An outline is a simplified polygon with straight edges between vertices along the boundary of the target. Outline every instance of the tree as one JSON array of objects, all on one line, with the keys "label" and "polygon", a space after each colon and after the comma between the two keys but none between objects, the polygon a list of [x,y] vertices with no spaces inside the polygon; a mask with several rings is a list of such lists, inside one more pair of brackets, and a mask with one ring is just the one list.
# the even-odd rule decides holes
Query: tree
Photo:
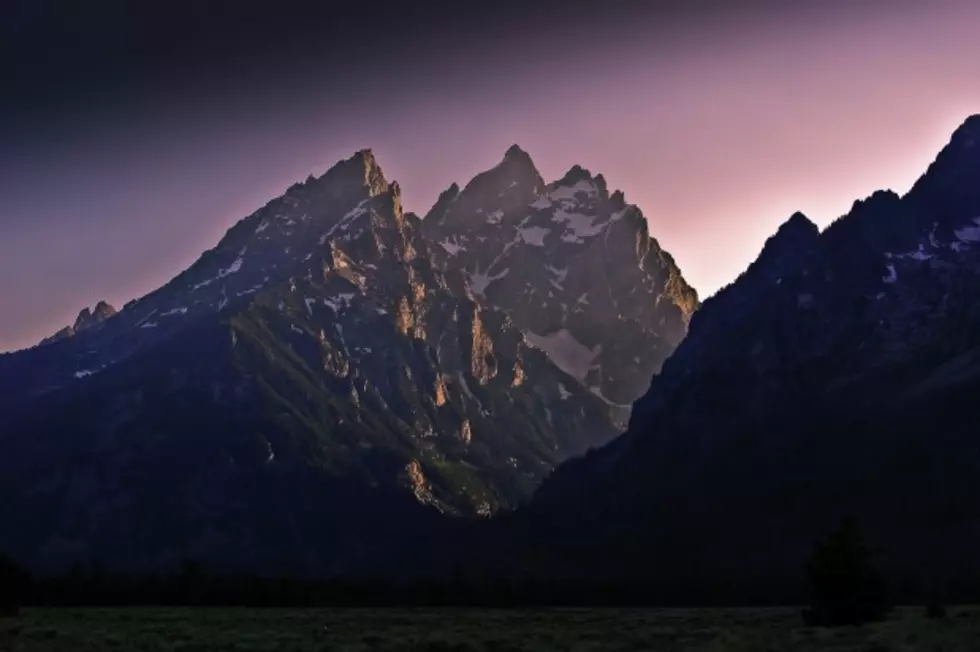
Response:
[{"label": "tree", "polygon": [[0,554],[0,617],[18,614],[20,602],[25,598],[30,586],[30,576],[24,569],[12,560]]},{"label": "tree", "polygon": [[825,541],[818,544],[807,564],[806,570],[811,589],[812,606],[803,613],[806,624],[827,626],[854,625],[883,619],[888,614],[888,609],[883,579],[873,564],[871,549],[866,544],[858,522],[852,518],[844,518],[834,533]]}]

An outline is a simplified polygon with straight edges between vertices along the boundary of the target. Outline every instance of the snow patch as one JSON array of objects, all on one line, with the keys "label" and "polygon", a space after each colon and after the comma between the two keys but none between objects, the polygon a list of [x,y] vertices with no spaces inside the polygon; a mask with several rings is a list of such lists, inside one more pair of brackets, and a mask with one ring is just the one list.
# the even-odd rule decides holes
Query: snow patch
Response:
[{"label": "snow patch", "polygon": [[227,268],[220,269],[215,277],[204,280],[192,286],[190,290],[194,291],[211,284],[216,280],[238,272],[242,267],[244,261],[243,256],[247,248],[243,247],[238,256]]},{"label": "snow patch", "polygon": [[509,267],[494,275],[490,275],[490,271],[494,269],[497,265],[519,241],[519,237],[514,240],[506,244],[504,248],[501,252],[486,268],[483,272],[474,272],[469,274],[470,286],[475,294],[483,295],[489,284],[506,276],[509,272]]},{"label": "snow patch", "polygon": [[97,371],[90,370],[84,369],[86,370],[79,370],[73,373],[76,379],[80,379],[89,376],[93,375]]},{"label": "snow patch", "polygon": [[602,393],[600,387],[592,386],[588,388],[590,392],[604,402],[609,406],[615,408],[624,409],[628,409],[633,406],[629,404],[618,404],[605,397]]},{"label": "snow patch", "polygon": [[140,320],[136,322],[136,326],[141,326],[145,323],[154,315],[158,312],[156,309],[152,310],[145,316]]},{"label": "snow patch", "polygon": [[927,261],[933,257],[929,254],[924,253],[924,247],[921,243],[917,251],[906,255],[906,257],[919,261]]},{"label": "snow patch", "polygon": [[177,314],[186,315],[188,311],[188,307],[177,307],[160,314],[161,317],[171,316]]},{"label": "snow patch", "polygon": [[560,400],[565,400],[572,396],[572,393],[567,390],[563,383],[558,383],[558,387],[560,398]]},{"label": "snow patch", "polygon": [[566,230],[562,237],[563,242],[582,243],[587,238],[594,236],[602,232],[610,222],[601,222],[597,224],[593,223],[594,218],[590,216],[579,213],[570,213],[563,209],[555,212],[552,218],[553,222],[564,224]]},{"label": "snow patch", "polygon": [[525,333],[526,341],[532,346],[541,350],[563,371],[571,376],[580,380],[584,380],[593,362],[601,351],[601,344],[591,349],[579,342],[567,329],[561,329],[546,335],[539,335],[530,331]]},{"label": "snow patch", "polygon": [[239,297],[254,293],[262,289],[265,286],[262,284],[258,284],[250,288],[237,293],[236,293]]},{"label": "snow patch", "polygon": [[269,227],[270,223],[264,219],[254,231],[254,234],[258,234],[264,231]]},{"label": "snow patch", "polygon": [[532,227],[517,228],[518,237],[524,241],[525,243],[533,246],[542,247],[544,246],[544,238],[552,231],[549,229],[541,227],[532,226]]},{"label": "snow patch", "polygon": [[563,290],[563,283],[568,273],[568,267],[560,269],[546,264],[546,269],[555,277],[549,280],[552,286],[559,290]]},{"label": "snow patch", "polygon": [[886,276],[882,277],[882,282],[889,284],[894,283],[897,279],[897,272],[894,264],[890,263],[886,265],[888,273]]},{"label": "snow patch", "polygon": [[497,210],[488,214],[486,218],[487,223],[492,224],[499,224],[502,220],[504,213],[502,210]]},{"label": "snow patch", "polygon": [[314,314],[312,309],[316,299],[310,298],[305,298],[304,300],[308,312],[311,317]]},{"label": "snow patch", "polygon": [[150,322],[148,321],[143,323],[140,327],[143,328],[155,328],[159,325],[158,324],[157,322]]},{"label": "snow patch", "polygon": [[294,324],[290,324],[291,330],[296,333],[301,334],[305,333],[304,332],[301,328],[298,327]]},{"label": "snow patch", "polygon": [[980,218],[974,218],[973,222],[977,226],[969,226],[954,231],[955,236],[961,243],[971,243],[980,241]]},{"label": "snow patch", "polygon": [[449,238],[447,238],[438,243],[451,256],[456,256],[460,251],[464,251],[467,249],[463,246],[454,241],[455,242],[450,242]]},{"label": "snow patch", "polygon": [[552,206],[552,201],[546,196],[542,196],[532,203],[530,205],[531,208],[534,208],[539,210],[546,209]]},{"label": "snow patch", "polygon": [[241,253],[231,264],[229,267],[219,270],[217,278],[222,278],[231,274],[237,273],[242,267],[244,261]]},{"label": "snow patch", "polygon": [[364,206],[370,201],[370,197],[361,201],[326,232],[322,234],[319,240],[320,245],[324,244],[328,238],[338,231],[347,231],[358,217],[368,213],[368,209]]},{"label": "snow patch", "polygon": [[509,268],[505,268],[504,270],[494,275],[475,273],[470,274],[470,286],[474,293],[481,295],[483,295],[487,287],[493,282],[505,277],[509,272]]},{"label": "snow patch", "polygon": [[335,313],[339,313],[341,309],[348,308],[350,307],[355,295],[354,293],[340,293],[335,296],[336,297],[323,299],[323,304],[332,309]]}]

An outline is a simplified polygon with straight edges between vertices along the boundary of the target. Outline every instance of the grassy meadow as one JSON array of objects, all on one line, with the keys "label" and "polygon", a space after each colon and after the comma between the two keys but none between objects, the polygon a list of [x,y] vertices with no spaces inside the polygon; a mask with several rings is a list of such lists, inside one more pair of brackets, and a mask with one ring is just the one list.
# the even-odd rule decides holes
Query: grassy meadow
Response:
[{"label": "grassy meadow", "polygon": [[0,620],[0,650],[31,652],[67,651],[88,652],[109,650],[158,651],[335,651],[410,650],[474,652],[490,651],[650,651],[781,652],[820,650],[867,652],[898,652],[902,651],[963,652],[980,650],[980,607],[951,608],[946,620],[926,620],[922,608],[897,609],[886,623],[833,629],[803,627],[796,609],[673,609],[437,610],[327,610],[176,608],[88,609],[25,609],[18,618]]}]

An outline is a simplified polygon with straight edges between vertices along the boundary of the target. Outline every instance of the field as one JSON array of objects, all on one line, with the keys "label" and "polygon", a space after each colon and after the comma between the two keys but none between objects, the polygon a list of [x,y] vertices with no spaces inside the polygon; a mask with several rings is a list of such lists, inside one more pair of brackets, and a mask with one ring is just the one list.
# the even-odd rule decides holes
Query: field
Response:
[{"label": "field", "polygon": [[926,620],[920,607],[896,610],[889,621],[869,626],[836,629],[808,628],[801,625],[798,609],[693,609],[689,610],[573,609],[529,611],[511,610],[279,610],[163,608],[155,609],[27,609],[17,619],[0,619],[0,649],[29,652],[152,651],[336,651],[411,650],[474,652],[518,650],[575,652],[617,650],[745,652],[782,652],[820,650],[864,652],[897,652],[901,651],[952,652],[980,650],[980,608],[952,608],[946,620]]}]

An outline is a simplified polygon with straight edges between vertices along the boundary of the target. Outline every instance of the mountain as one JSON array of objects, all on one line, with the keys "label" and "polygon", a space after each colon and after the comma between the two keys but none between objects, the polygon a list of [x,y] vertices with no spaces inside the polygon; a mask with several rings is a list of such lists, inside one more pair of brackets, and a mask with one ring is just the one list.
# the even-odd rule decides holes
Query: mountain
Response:
[{"label": "mountain", "polygon": [[975,398],[980,390],[980,179],[980,116],[971,117],[959,128],[931,166],[906,195],[878,191],[821,232],[802,214],[793,215],[767,242],[758,258],[736,281],[707,300],[691,320],[689,333],[635,405],[626,434],[602,448],[563,465],[540,488],[530,506],[495,543],[523,540],[524,572],[570,576],[643,578],[654,591],[681,587],[715,597],[756,591],[770,598],[798,589],[804,560],[812,545],[846,515],[857,516],[882,554],[882,565],[901,582],[979,582],[980,569],[975,552],[980,545],[980,408]]},{"label": "mountain", "polygon": [[42,340],[41,344],[45,344],[67,338],[89,329],[96,328],[106,320],[117,313],[116,308],[104,301],[99,301],[92,310],[87,307],[80,311],[73,325],[67,326],[61,329],[51,336]]},{"label": "mountain", "polygon": [[532,345],[541,349],[564,371],[579,380],[616,410],[625,424],[630,404],[648,388],[650,380],[686,333],[689,320],[699,305],[696,292],[686,283],[672,257],[649,235],[646,221],[638,207],[626,203],[622,191],[610,195],[605,179],[576,165],[556,182],[546,184],[527,153],[513,145],[497,166],[476,176],[462,190],[455,184],[445,191],[422,222],[437,262],[446,269],[464,271],[474,294],[506,312]]},{"label": "mountain", "polygon": [[103,560],[107,566],[142,570],[171,567],[186,558],[222,568],[319,575],[370,571],[395,548],[406,551],[429,546],[451,517],[477,518],[519,505],[557,463],[611,439],[617,432],[611,406],[554,359],[504,310],[484,300],[472,277],[438,263],[418,217],[402,210],[399,184],[387,180],[370,150],[363,150],[318,177],[311,177],[230,228],[220,242],[167,284],[116,312],[104,304],[83,312],[68,334],[0,359],[0,547],[39,569],[60,569],[75,561]]}]

